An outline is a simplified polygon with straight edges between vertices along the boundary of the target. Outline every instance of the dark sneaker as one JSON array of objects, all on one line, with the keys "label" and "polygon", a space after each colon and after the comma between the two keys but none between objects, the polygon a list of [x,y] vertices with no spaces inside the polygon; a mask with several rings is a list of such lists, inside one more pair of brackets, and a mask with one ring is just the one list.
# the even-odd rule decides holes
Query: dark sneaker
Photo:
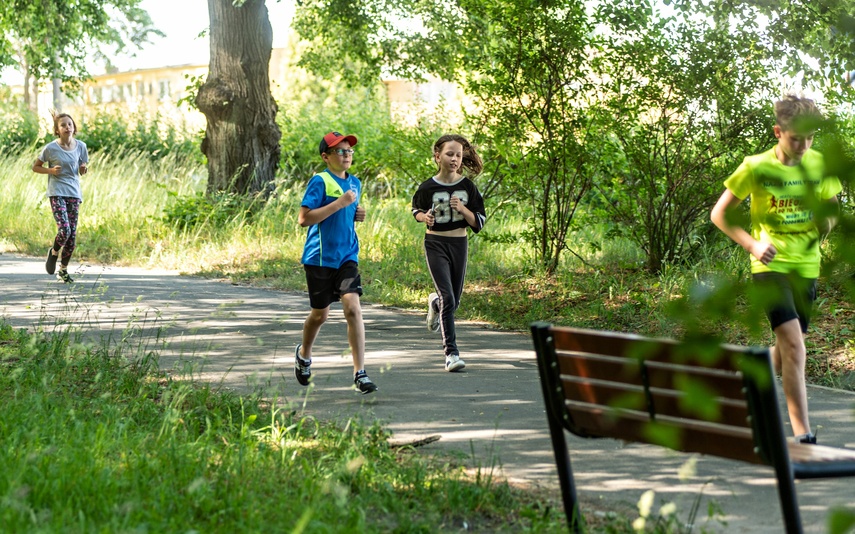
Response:
[{"label": "dark sneaker", "polygon": [[438,294],[434,292],[429,295],[428,304],[428,310],[426,322],[428,330],[434,332],[438,331],[440,328],[440,314],[437,308],[438,303],[437,302],[439,298]]},{"label": "dark sneaker", "polygon": [[74,282],[73,278],[69,275],[66,269],[60,269],[60,270],[56,272],[56,275],[57,279],[65,283],[70,283]]},{"label": "dark sneaker", "polygon": [[450,372],[454,372],[464,369],[466,364],[461,358],[460,360],[459,354],[452,354],[447,356],[445,365],[446,371]]},{"label": "dark sneaker", "polygon": [[354,382],[357,389],[363,394],[368,394],[377,391],[378,387],[372,382],[365,371],[360,371],[355,375]]},{"label": "dark sneaker", "polygon": [[46,261],[45,265],[47,274],[51,275],[55,274],[58,256],[53,254],[53,250],[51,247],[48,252]]},{"label": "dark sneaker", "polygon": [[794,438],[796,443],[807,444],[816,444],[817,442],[816,436],[812,433],[808,433],[797,436]]},{"label": "dark sneaker", "polygon": [[299,383],[304,386],[307,386],[311,377],[311,360],[303,360],[300,356],[301,344],[297,344],[295,350],[295,375]]}]

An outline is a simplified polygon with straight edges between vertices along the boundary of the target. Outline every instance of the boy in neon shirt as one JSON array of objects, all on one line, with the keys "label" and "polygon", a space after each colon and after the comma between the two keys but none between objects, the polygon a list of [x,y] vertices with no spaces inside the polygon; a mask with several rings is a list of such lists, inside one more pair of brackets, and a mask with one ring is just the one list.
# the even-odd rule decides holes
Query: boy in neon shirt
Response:
[{"label": "boy in neon shirt", "polygon": [[[771,349],[773,366],[781,375],[790,420],[796,441],[802,443],[817,443],[809,422],[805,379],[806,351],[804,337],[808,329],[811,308],[816,296],[816,282],[820,272],[820,236],[830,231],[835,222],[833,217],[817,218],[814,212],[819,203],[837,203],[837,195],[842,189],[839,179],[825,175],[823,156],[810,148],[821,113],[812,100],[790,95],[775,103],[776,124],[773,131],[778,141],[775,147],[763,153],[747,157],[739,167],[724,183],[726,189],[711,212],[711,221],[751,255],[751,270],[753,280],[769,298],[765,309],[777,342]],[[733,210],[750,195],[751,233],[734,223]]]}]

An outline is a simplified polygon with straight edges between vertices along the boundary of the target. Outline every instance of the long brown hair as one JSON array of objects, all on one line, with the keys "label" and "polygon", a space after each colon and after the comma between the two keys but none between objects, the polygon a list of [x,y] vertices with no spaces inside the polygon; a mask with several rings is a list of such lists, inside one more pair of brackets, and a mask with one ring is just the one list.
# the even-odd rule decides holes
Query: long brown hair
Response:
[{"label": "long brown hair", "polygon": [[435,143],[433,148],[434,154],[438,154],[446,143],[454,141],[460,143],[463,148],[462,166],[469,171],[469,174],[474,177],[482,171],[483,167],[483,163],[474,146],[463,136],[456,134],[447,134],[440,137]]}]

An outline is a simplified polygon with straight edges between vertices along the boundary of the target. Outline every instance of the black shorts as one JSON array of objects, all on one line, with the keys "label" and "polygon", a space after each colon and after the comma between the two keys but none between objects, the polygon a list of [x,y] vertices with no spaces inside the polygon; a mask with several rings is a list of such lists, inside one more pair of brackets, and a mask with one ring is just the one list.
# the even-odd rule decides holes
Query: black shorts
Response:
[{"label": "black shorts", "polygon": [[357,293],[361,296],[363,294],[360,275],[358,271],[358,263],[351,261],[347,261],[339,269],[309,265],[304,265],[311,307],[315,309],[325,309],[332,303],[340,300],[341,295],[348,293]]},{"label": "black shorts", "polygon": [[760,292],[765,310],[773,331],[782,324],[793,319],[798,319],[803,333],[807,332],[810,320],[812,306],[817,294],[817,279],[803,278],[797,275],[771,272],[753,274],[753,279]]}]

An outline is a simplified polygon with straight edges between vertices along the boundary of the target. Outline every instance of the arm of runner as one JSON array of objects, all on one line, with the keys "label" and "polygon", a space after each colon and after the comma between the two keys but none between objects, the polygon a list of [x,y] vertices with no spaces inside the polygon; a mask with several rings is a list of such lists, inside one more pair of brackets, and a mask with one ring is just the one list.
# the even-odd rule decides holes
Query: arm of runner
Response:
[{"label": "arm of runner", "polygon": [[742,201],[729,190],[725,190],[711,211],[711,220],[721,231],[753,256],[764,264],[770,263],[777,253],[776,248],[770,243],[759,242],[740,226],[731,223],[733,216],[733,211]]}]

